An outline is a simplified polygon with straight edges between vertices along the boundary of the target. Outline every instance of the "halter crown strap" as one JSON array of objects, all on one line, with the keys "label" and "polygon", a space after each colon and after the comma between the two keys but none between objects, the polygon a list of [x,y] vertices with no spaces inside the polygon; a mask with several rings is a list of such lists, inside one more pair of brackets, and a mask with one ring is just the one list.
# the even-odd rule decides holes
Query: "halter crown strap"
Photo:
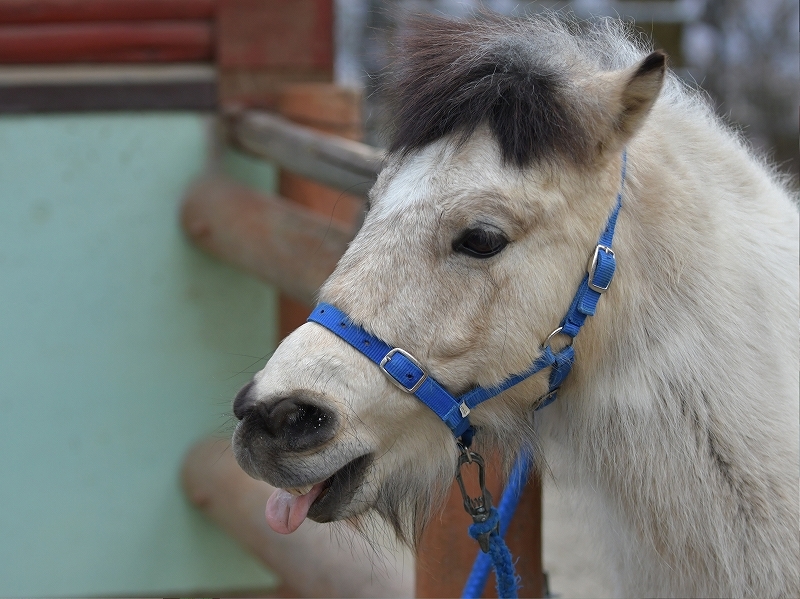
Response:
[{"label": "halter crown strap", "polygon": [[587,267],[587,271],[561,324],[546,340],[540,354],[526,371],[509,377],[494,387],[477,387],[456,398],[428,373],[416,358],[404,349],[393,347],[353,322],[346,314],[331,304],[319,303],[307,319],[328,329],[368,358],[380,368],[392,383],[405,392],[415,396],[432,410],[451,430],[456,438],[463,438],[468,446],[472,430],[468,415],[474,407],[514,386],[550,366],[549,391],[544,395],[537,409],[544,407],[555,400],[557,390],[570,372],[575,356],[571,343],[556,353],[550,348],[550,339],[557,334],[567,335],[571,340],[577,335],[587,316],[594,315],[600,297],[608,288],[616,269],[616,259],[611,247],[618,214],[621,208],[626,169],[626,152],[622,153],[621,183],[616,202]]}]

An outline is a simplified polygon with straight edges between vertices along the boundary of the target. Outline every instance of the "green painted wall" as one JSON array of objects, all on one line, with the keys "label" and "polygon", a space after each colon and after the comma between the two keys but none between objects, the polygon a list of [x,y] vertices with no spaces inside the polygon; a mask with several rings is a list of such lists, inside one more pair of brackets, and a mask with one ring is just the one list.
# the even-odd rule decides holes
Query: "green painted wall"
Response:
[{"label": "green painted wall", "polygon": [[[273,347],[275,339],[275,296],[271,288],[201,253],[186,242],[177,223],[178,203],[189,181],[202,170],[208,153],[208,117],[189,113],[146,113],[0,117],[0,596],[181,594],[270,587],[274,578],[193,509],[181,495],[178,476],[182,455],[193,441],[207,434],[229,435],[231,429],[230,399]],[[241,157],[227,156],[225,163],[249,182],[268,188],[275,183],[270,169]]]}]

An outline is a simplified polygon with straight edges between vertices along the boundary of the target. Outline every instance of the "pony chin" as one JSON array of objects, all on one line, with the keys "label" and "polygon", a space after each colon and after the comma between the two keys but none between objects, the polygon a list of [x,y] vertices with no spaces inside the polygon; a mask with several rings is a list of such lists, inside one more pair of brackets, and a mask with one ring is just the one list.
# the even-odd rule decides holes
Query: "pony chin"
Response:
[{"label": "pony chin", "polygon": [[[376,452],[376,458],[352,502],[343,511],[342,519],[348,520],[358,530],[365,531],[372,516],[377,515],[390,525],[398,540],[413,550],[417,549],[422,532],[432,518],[440,514],[454,481],[459,454],[459,447],[450,430],[421,403],[415,403],[416,409],[408,417],[414,424],[403,427],[404,433],[397,436],[397,430],[385,424],[386,419],[366,420],[369,414],[362,414],[357,420],[356,435],[365,436],[367,430],[379,438],[392,438],[391,445]],[[539,381],[532,381],[510,392],[507,403],[486,403],[470,415],[478,431],[471,449],[485,456],[498,457],[501,478],[508,474],[520,452],[533,450],[540,471],[546,467],[535,430],[530,398],[539,396],[532,390]],[[409,396],[386,384],[388,396],[383,402],[390,405],[404,402]]]},{"label": "pony chin", "polygon": [[440,446],[435,448],[428,444],[421,452],[419,444],[415,453],[412,448],[399,448],[384,455],[377,466],[375,474],[380,476],[380,481],[376,481],[374,498],[370,508],[390,525],[399,541],[413,549],[417,547],[423,530],[429,521],[441,510],[453,480],[457,455],[455,443],[451,441],[449,447]]},{"label": "pony chin", "polygon": [[[458,446],[449,431],[442,431],[437,435],[410,435],[398,438],[390,449],[375,463],[369,480],[365,481],[364,495],[369,495],[371,509],[391,526],[399,541],[413,549],[417,548],[422,532],[429,522],[440,513],[454,480],[459,454]],[[501,471],[506,474],[511,470],[515,457],[522,451],[539,446],[533,426],[532,412],[521,412],[496,405],[481,411],[474,420],[480,431],[472,448],[480,454],[499,457]],[[364,529],[357,516],[348,518],[358,529]],[[543,453],[534,449],[534,455],[541,462]]]}]

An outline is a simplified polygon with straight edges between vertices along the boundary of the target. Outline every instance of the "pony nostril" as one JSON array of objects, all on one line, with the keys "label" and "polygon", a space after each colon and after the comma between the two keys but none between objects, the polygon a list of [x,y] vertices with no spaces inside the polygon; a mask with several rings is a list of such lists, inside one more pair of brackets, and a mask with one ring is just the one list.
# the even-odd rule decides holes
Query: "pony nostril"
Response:
[{"label": "pony nostril", "polygon": [[254,384],[252,380],[239,390],[239,391],[233,401],[233,412],[237,419],[242,420],[251,412],[256,403],[255,397],[250,392]]},{"label": "pony nostril", "polygon": [[288,397],[270,405],[260,405],[258,409],[263,421],[262,426],[264,431],[272,437],[283,442],[287,448],[295,450],[312,448],[330,439],[335,432],[336,419],[333,413],[318,405],[296,398]]}]

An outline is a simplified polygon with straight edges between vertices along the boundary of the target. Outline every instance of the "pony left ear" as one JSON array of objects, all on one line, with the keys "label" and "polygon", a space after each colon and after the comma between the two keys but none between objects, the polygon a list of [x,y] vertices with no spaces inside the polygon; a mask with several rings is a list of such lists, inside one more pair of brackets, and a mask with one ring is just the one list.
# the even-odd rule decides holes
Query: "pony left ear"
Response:
[{"label": "pony left ear", "polygon": [[609,109],[612,120],[610,135],[601,145],[615,152],[625,145],[640,127],[659,94],[665,77],[667,55],[661,51],[654,51],[631,68],[612,74],[614,91],[611,95]]}]

